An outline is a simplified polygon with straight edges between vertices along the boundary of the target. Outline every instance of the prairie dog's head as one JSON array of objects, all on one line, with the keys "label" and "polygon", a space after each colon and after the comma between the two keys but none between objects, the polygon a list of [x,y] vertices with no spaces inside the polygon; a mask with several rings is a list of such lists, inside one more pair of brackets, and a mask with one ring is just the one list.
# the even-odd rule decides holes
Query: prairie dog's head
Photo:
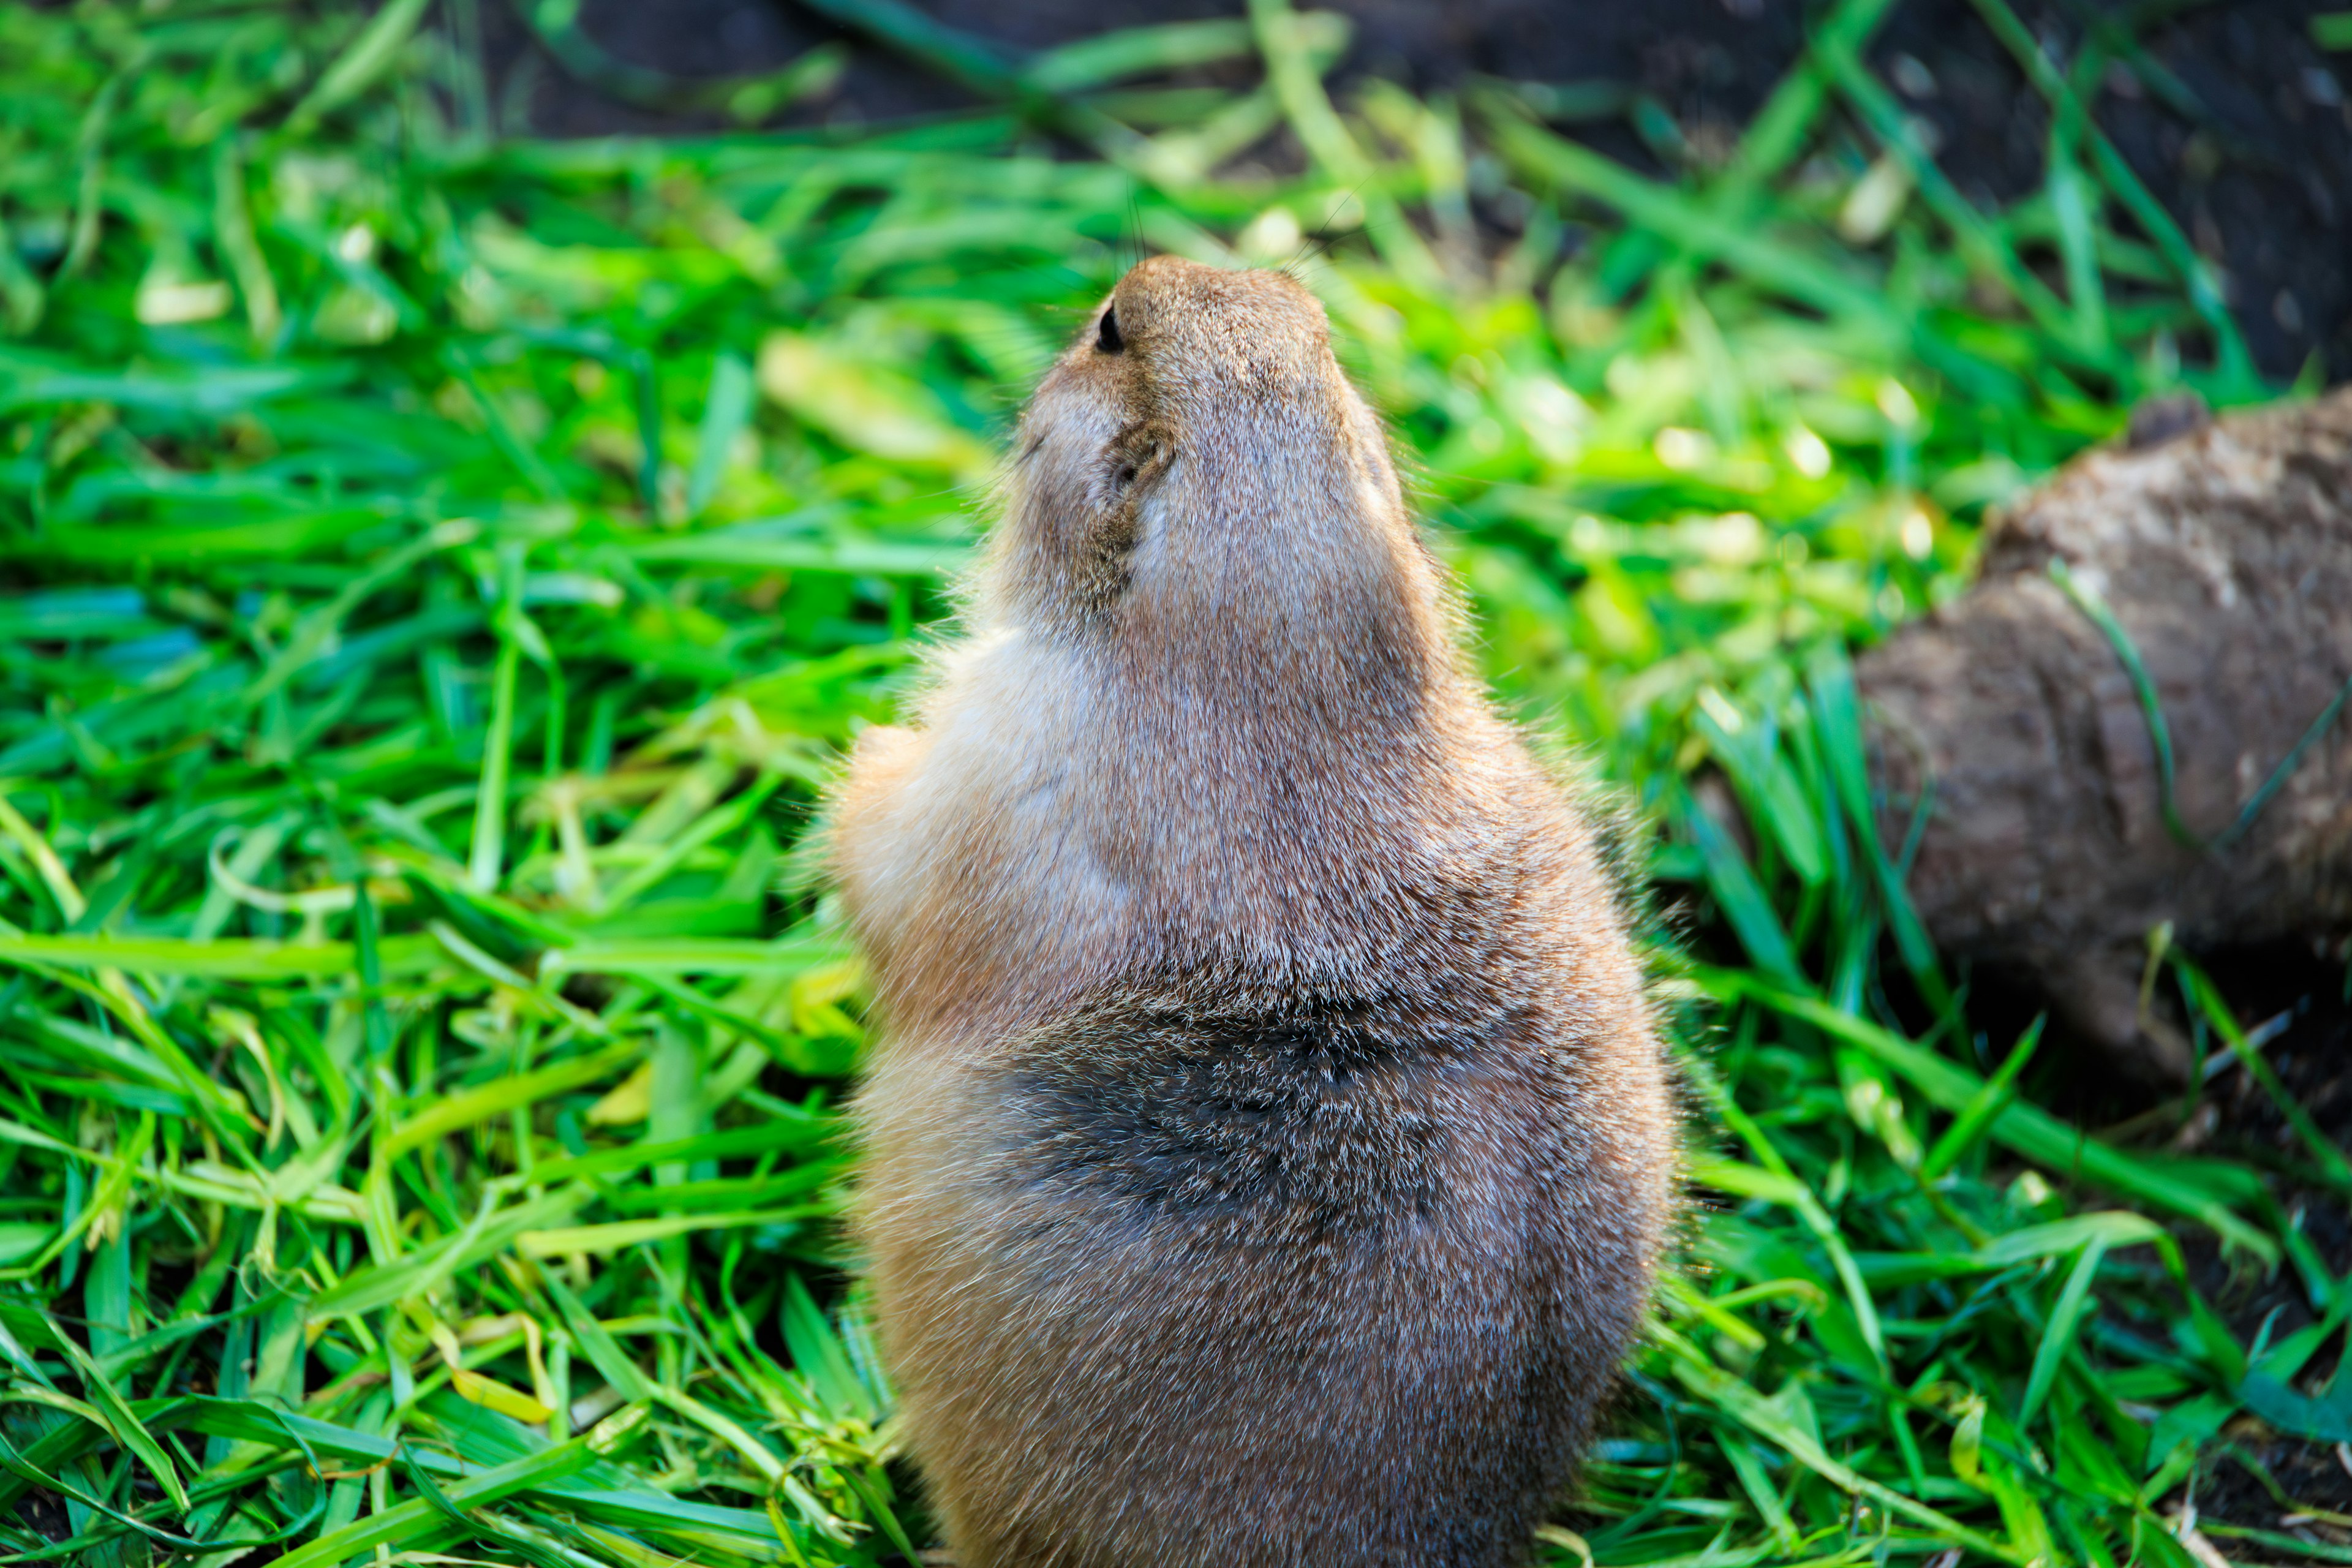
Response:
[{"label": "prairie dog's head", "polygon": [[1386,644],[1391,653],[1427,656],[1446,640],[1436,575],[1410,523],[1381,425],[1334,361],[1323,307],[1301,284],[1282,272],[1226,270],[1164,256],[1141,262],[1119,282],[1042,384],[1023,418],[985,596],[996,612],[1060,636],[1157,647],[1166,655],[1267,652],[1269,640],[1295,651],[1318,639],[1338,652]]}]

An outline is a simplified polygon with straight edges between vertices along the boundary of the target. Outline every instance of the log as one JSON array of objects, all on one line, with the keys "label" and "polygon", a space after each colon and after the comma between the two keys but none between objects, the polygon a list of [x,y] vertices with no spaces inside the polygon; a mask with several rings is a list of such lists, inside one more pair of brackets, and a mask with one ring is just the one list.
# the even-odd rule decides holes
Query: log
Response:
[{"label": "log", "polygon": [[[2150,932],[2164,924],[2190,950],[2304,936],[2333,941],[2352,928],[2352,717],[2343,711],[2352,665],[2352,388],[2315,402],[2210,418],[2192,399],[2144,408],[2125,442],[2085,455],[1989,525],[1978,583],[1962,597],[1900,631],[1856,661],[1887,843],[1898,847],[1923,793],[1931,805],[1906,885],[1929,931],[1948,956],[2024,972],[2062,1019],[2144,1079],[2178,1084],[2192,1070],[2188,1043],[2141,996]],[[2154,692],[2156,723],[2129,664],[2136,656]],[[2160,739],[2168,738],[2172,762],[2168,810]]]}]

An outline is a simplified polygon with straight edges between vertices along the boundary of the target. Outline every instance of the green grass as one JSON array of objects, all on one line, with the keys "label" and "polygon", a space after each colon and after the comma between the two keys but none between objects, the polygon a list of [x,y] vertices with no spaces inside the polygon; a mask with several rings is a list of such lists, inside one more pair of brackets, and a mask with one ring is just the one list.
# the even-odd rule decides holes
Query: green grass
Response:
[{"label": "green grass", "polygon": [[[870,133],[544,143],[502,135],[488,85],[406,0],[363,16],[236,1],[84,5],[0,17],[0,1558],[226,1565],[267,1542],[287,1562],[878,1563],[924,1539],[837,1219],[851,1173],[836,1111],[865,1041],[860,971],[796,846],[840,746],[890,710],[984,519],[983,484],[1023,389],[1139,247],[1299,266],[1403,450],[1502,698],[1664,822],[1652,868],[1710,963],[1660,954],[1690,1042],[1696,1208],[1684,1257],[1549,1560],[1737,1565],[1921,1559],[2185,1566],[2210,1550],[2352,1560],[2257,1520],[2175,1527],[2181,1491],[2230,1458],[2233,1416],[2332,1440],[2352,1436],[2347,1400],[2297,1384],[2352,1305],[2274,1193],[2352,1190],[2345,1159],[2312,1127],[2283,1173],[2097,1142],[2035,1104],[2026,1041],[1983,1039],[1875,839],[1847,650],[1960,590],[1984,509],[2118,426],[2132,400],[2184,383],[2225,404],[2266,396],[2196,258],[2078,109],[2120,33],[2055,71],[2000,0],[1979,9],[2058,106],[2045,189],[1996,214],[1956,194],[1861,58],[1885,0],[1843,0],[1818,16],[1812,51],[1733,148],[1696,148],[1656,106],[1607,84],[1328,98],[1343,24],[1281,7],[1012,60],[867,0],[820,5],[975,86],[996,110]],[[2195,1289],[2184,1253],[2220,1239],[2242,1274],[2284,1268],[2319,1324],[2242,1343]],[[625,73],[548,5],[531,12],[562,57],[623,94],[763,113],[834,68],[697,90]],[[1652,179],[1586,150],[1545,119],[1626,114],[1675,176]],[[1754,858],[1691,802],[1691,775],[1714,764],[1750,819]],[[2171,954],[2201,1029],[2262,1064],[2219,992]],[[1259,58],[1265,86],[1214,91],[1166,81],[1171,65]],[[1307,154],[1295,175],[1234,158],[1273,133]],[[63,1542],[16,1509],[37,1486],[62,1503]],[[1473,204],[1524,226],[1496,253]],[[1909,1036],[1889,989],[1940,1022]]]}]

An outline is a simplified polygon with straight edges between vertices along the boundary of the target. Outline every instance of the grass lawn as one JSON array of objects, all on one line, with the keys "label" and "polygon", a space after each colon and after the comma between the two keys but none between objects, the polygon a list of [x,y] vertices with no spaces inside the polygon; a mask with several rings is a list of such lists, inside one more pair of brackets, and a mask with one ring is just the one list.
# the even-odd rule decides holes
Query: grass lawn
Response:
[{"label": "grass lawn", "polygon": [[[2263,1167],[2094,1139],[2046,1108],[2047,1046],[1989,1033],[1919,931],[1875,835],[1847,651],[1961,591],[1985,510],[2120,426],[2134,401],[2185,384],[2223,405],[2265,398],[2210,274],[2079,109],[2126,32],[2056,68],[2001,0],[1977,10],[2056,103],[2045,187],[2000,213],[1960,197],[1862,55],[1887,0],[1843,0],[1737,148],[1705,155],[1643,102],[1581,88],[1326,94],[1345,25],[1260,1],[1248,19],[1109,36],[1003,68],[930,34],[903,41],[978,85],[998,110],[890,130],[550,143],[499,137],[482,77],[424,5],[0,5],[0,1547],[8,1563],[856,1563],[900,1560],[929,1540],[837,1219],[854,1171],[837,1112],[865,1043],[861,970],[799,845],[843,743],[892,710],[987,517],[985,485],[1025,385],[1139,251],[1299,267],[1409,462],[1430,527],[1475,608],[1483,668],[1531,728],[1580,752],[1655,824],[1660,975],[1686,1039],[1694,1216],[1624,1394],[1543,1552],[1556,1564],[1976,1562],[2218,1568],[2218,1556],[2352,1562],[2325,1531],[2181,1510],[2201,1480],[2250,1465],[2243,1420],[2327,1442],[2352,1436],[2352,1395],[2299,1388],[2352,1304],[2288,1199],[2347,1193],[2343,1157],[2317,1141]],[[2243,1336],[2202,1290],[2268,1277],[2309,1305],[2310,1329]],[[1562,134],[1589,116],[1631,115],[1670,177],[1634,172]],[[2214,1044],[2252,1053],[2226,1001],[2177,954],[2159,965]],[[820,66],[713,95],[751,115],[819,84]],[[1704,771],[1748,814],[1752,854],[1691,803]],[[1236,89],[1169,84],[1173,66],[1256,61]]]}]

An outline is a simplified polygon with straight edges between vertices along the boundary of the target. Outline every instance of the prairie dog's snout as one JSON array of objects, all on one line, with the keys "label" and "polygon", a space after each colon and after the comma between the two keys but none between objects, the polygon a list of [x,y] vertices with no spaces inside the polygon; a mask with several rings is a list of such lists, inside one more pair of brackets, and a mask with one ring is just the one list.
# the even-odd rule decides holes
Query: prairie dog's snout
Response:
[{"label": "prairie dog's snout", "polygon": [[1195,376],[1249,367],[1257,370],[1286,362],[1303,366],[1328,346],[1328,324],[1320,304],[1304,286],[1286,273],[1266,270],[1232,271],[1160,256],[1139,264],[1115,286],[1104,314],[1114,341],[1106,342],[1098,324],[1096,346],[1098,352],[1121,352],[1130,343],[1147,354],[1181,356],[1185,370]]},{"label": "prairie dog's snout", "polygon": [[1662,1050],[1613,893],[1579,806],[1530,756],[1462,668],[1454,607],[1405,511],[1381,426],[1334,361],[1321,307],[1294,279],[1160,258],[1135,268],[1073,339],[1026,410],[989,555],[911,729],[868,731],[834,810],[833,860],[877,980],[886,1026],[859,1104],[870,1148],[861,1220],[909,1442],[964,1568],[1424,1568],[1519,1565],[1641,1315],[1671,1209],[1675,1137]]},{"label": "prairie dog's snout", "polygon": [[1384,581],[1427,574],[1379,422],[1337,365],[1322,306],[1298,281],[1279,271],[1224,271],[1169,257],[1142,262],[1122,279],[1044,380],[1024,417],[998,541],[999,584],[1043,624],[1108,628],[1125,604],[1130,624],[1173,604],[1239,605],[1253,589],[1284,607],[1312,599],[1334,614]]}]

